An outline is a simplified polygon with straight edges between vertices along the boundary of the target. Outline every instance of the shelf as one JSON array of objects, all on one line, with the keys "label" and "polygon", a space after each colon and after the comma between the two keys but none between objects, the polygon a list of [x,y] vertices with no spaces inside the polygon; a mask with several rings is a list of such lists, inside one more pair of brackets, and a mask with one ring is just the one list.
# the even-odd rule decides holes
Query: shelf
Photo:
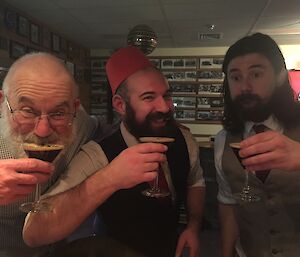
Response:
[{"label": "shelf", "polygon": [[196,107],[197,111],[222,111],[225,109],[222,107],[197,107],[197,109]]},{"label": "shelf", "polygon": [[[179,104],[179,106],[174,106],[175,118],[178,122],[193,124],[221,124],[222,115],[223,111],[223,107],[209,107],[212,106],[222,106],[223,102],[222,86],[224,74],[222,72],[223,56],[215,55],[210,56],[150,56],[150,61],[159,69],[160,69],[168,81],[173,99],[175,104]],[[91,59],[91,85],[93,85],[90,90],[91,98],[97,99],[108,95],[104,90],[97,91],[97,84],[102,84],[102,90],[107,83],[105,72],[105,68],[107,57],[95,57]],[[90,105],[92,113],[105,113],[106,106],[100,106],[96,103]]]},{"label": "shelf", "polygon": [[175,106],[174,105],[175,110],[197,110],[196,106],[194,107],[180,106],[179,107]]},{"label": "shelf", "polygon": [[197,94],[192,92],[190,93],[184,93],[176,92],[172,92],[172,96],[177,97],[205,97],[210,98],[219,97],[223,97],[223,94],[221,93],[199,93]]},{"label": "shelf", "polygon": [[168,80],[168,83],[171,84],[179,83],[180,84],[193,84],[198,85],[199,83],[198,81],[194,80]]},{"label": "shelf", "polygon": [[199,79],[199,77],[197,81],[198,83],[213,84],[221,84],[223,83],[223,79]]},{"label": "shelf", "polygon": [[223,121],[215,120],[217,121],[213,120],[187,120],[181,119],[177,119],[175,120],[181,123],[192,124],[220,124],[221,126],[222,122]]}]

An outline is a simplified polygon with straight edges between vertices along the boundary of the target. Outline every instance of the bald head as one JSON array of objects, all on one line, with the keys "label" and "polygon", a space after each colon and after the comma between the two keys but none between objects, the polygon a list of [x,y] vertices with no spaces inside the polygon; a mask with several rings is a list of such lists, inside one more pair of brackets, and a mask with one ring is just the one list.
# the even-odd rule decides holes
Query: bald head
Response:
[{"label": "bald head", "polygon": [[73,77],[68,70],[64,64],[57,58],[51,54],[45,53],[39,52],[41,53],[32,53],[25,55],[17,60],[10,68],[3,83],[3,88],[4,94],[8,95],[10,92],[15,90],[16,81],[21,82],[27,83],[26,81],[33,79],[37,82],[41,82],[40,87],[50,87],[51,90],[51,84],[55,84],[70,87],[69,88],[72,94],[72,98],[78,97],[78,89]]}]

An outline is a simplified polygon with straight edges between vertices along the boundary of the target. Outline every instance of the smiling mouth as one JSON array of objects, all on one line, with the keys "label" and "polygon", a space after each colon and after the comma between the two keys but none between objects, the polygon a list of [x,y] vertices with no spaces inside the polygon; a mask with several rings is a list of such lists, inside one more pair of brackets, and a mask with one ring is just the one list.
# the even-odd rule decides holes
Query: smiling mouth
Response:
[{"label": "smiling mouth", "polygon": [[166,124],[168,120],[169,119],[161,118],[160,119],[156,119],[152,121],[152,123],[158,125],[162,126]]}]

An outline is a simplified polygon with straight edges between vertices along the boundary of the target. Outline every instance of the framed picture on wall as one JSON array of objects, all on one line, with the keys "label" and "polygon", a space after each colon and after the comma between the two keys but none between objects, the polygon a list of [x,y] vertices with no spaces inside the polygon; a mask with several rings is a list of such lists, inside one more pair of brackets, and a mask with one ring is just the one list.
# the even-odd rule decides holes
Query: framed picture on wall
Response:
[{"label": "framed picture on wall", "polygon": [[40,29],[38,25],[31,23],[30,26],[30,41],[36,44],[40,44]]},{"label": "framed picture on wall", "polygon": [[8,9],[5,10],[4,23],[6,28],[10,30],[16,31],[17,27],[17,13],[15,11]]},{"label": "framed picture on wall", "polygon": [[28,19],[23,16],[20,16],[19,14],[18,19],[18,23],[17,30],[18,34],[19,34],[25,37],[28,37],[29,33],[29,23]]},{"label": "framed picture on wall", "polygon": [[0,35],[0,49],[8,51],[9,47],[9,42],[8,38],[2,37]]},{"label": "framed picture on wall", "polygon": [[66,64],[67,69],[68,69],[73,76],[75,75],[75,67],[74,63],[67,61]]},{"label": "framed picture on wall", "polygon": [[60,38],[60,51],[63,53],[67,53],[68,48],[68,44],[66,39],[64,38]]},{"label": "framed picture on wall", "polygon": [[56,34],[52,33],[52,50],[55,52],[60,52],[60,37]]},{"label": "framed picture on wall", "polygon": [[42,32],[42,46],[48,49],[52,48],[51,47],[51,34],[50,30],[46,29],[48,28],[43,27]]},{"label": "framed picture on wall", "polygon": [[24,55],[25,53],[26,55],[26,47],[23,45],[17,42],[11,41],[10,44],[10,57],[16,59]]},{"label": "framed picture on wall", "polygon": [[35,48],[29,47],[27,47],[27,53],[34,53],[39,52],[39,50]]}]

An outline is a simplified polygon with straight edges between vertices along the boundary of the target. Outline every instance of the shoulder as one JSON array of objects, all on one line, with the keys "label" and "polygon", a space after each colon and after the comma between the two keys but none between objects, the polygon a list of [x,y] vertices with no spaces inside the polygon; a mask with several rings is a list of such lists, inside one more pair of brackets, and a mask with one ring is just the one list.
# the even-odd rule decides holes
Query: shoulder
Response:
[{"label": "shoulder", "polygon": [[99,157],[104,156],[105,156],[105,154],[101,147],[97,142],[93,141],[89,141],[89,142],[82,146],[81,149],[81,154],[83,154],[83,153],[89,157],[92,161],[95,160],[99,159]]},{"label": "shoulder", "polygon": [[224,129],[221,130],[216,134],[215,139],[215,145],[217,145],[220,143],[218,142],[225,141],[227,135],[227,131]]},{"label": "shoulder", "polygon": [[184,138],[187,148],[191,163],[194,159],[196,160],[198,158],[199,154],[199,147],[198,142],[197,142],[192,134],[189,130],[179,128]]}]

